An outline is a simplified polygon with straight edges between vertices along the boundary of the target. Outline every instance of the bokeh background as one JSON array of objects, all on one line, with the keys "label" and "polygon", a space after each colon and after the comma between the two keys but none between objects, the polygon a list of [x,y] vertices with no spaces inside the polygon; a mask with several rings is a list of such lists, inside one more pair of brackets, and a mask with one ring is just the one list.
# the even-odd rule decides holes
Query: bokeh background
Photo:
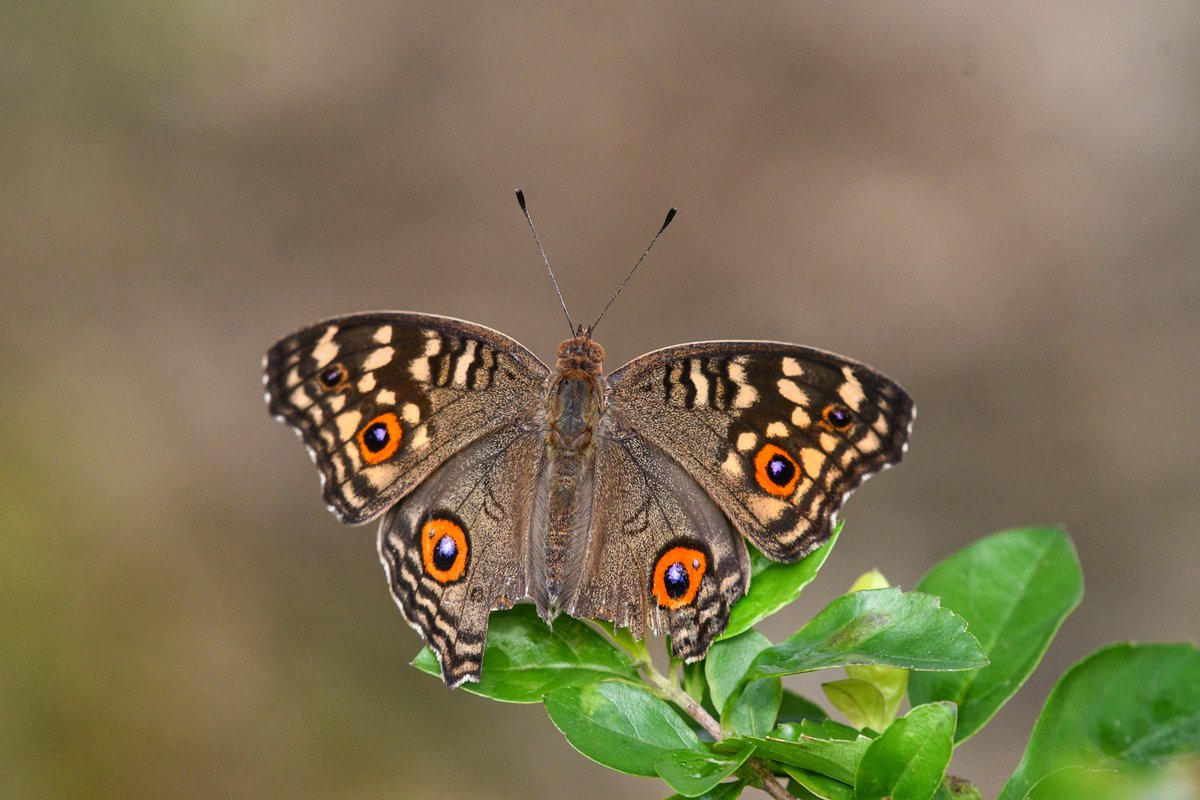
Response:
[{"label": "bokeh background", "polygon": [[908,588],[940,557],[991,531],[1029,523],[1063,523],[1075,538],[1088,591],[1028,686],[957,756],[953,768],[993,794],[1016,764],[1048,688],[1069,664],[1112,640],[1194,640],[1200,627],[1198,399],[1200,391],[1200,8],[1196,3],[754,3],[563,4],[131,2],[41,3],[19,0],[0,7],[0,453],[0,795],[5,797],[656,798],[663,784],[611,774],[571,751],[538,707],[502,706],[444,688],[406,665],[420,644],[391,603],[369,529],[344,529],[323,509],[313,468],[291,433],[268,418],[260,396],[259,357],[278,337],[321,316],[395,307],[460,316],[504,330],[549,360],[565,325],[511,190],[522,185],[574,315],[593,319],[672,204],[681,214],[599,329],[613,367],[652,348],[694,339],[759,337],[807,343],[855,356],[894,376],[916,396],[920,413],[906,463],[871,482],[845,508],[846,534],[818,582],[767,631],[786,634],[873,566]]}]

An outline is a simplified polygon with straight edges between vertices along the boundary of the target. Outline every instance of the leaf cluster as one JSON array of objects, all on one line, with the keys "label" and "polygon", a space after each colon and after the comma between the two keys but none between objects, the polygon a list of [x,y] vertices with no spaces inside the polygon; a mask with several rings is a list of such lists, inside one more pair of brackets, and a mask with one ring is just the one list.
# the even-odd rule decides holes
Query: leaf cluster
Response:
[{"label": "leaf cluster", "polygon": [[[840,526],[828,543],[796,564],[778,564],[752,551],[752,587],[734,608],[727,629],[700,662],[685,664],[669,659],[665,672],[656,667],[645,644],[604,623],[561,617],[550,628],[526,605],[492,615],[481,681],[466,690],[502,702],[543,703],[553,723],[577,751],[614,771],[666,780],[676,796],[728,800],[755,786],[776,798],[839,800],[947,800],[983,797],[971,783],[946,773],[955,749],[984,727],[1033,672],[1063,621],[1082,599],[1080,565],[1068,537],[1058,529],[1026,528],[990,535],[939,563],[910,593],[890,586],[878,572],[870,573],[789,637],[775,644],[753,626],[793,602],[816,576],[837,541]],[[1000,795],[1000,800],[1171,797],[1172,773],[1163,765],[1200,754],[1200,652],[1192,645],[1116,644],[1081,660],[1062,677],[1045,705],[1022,760]],[[822,684],[827,700],[850,724],[833,721],[822,706],[782,686],[784,676],[842,667],[846,676]],[[433,676],[440,671],[428,647],[412,663]],[[897,717],[906,697],[911,710]]]}]

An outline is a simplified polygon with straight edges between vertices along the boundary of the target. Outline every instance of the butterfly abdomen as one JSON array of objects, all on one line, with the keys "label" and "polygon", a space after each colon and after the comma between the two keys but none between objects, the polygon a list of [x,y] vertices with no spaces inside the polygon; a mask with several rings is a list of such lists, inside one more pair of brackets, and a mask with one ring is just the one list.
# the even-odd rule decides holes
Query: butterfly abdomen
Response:
[{"label": "butterfly abdomen", "polygon": [[562,343],[559,350],[558,370],[546,399],[546,475],[542,489],[547,492],[546,517],[543,530],[534,530],[532,595],[542,616],[549,620],[569,604],[576,592],[586,557],[590,522],[595,456],[595,436],[603,411],[603,388],[600,368],[604,355],[602,348],[584,335]]}]

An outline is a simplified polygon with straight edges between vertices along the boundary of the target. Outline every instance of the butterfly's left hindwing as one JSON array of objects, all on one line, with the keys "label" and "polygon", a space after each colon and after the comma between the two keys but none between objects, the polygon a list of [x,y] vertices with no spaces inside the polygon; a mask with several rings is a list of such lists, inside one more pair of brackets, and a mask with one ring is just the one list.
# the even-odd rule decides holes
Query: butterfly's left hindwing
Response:
[{"label": "butterfly's left hindwing", "polygon": [[425,479],[440,464],[478,438],[530,415],[543,397],[549,370],[516,341],[483,326],[444,317],[398,312],[382,312],[332,318],[302,330],[278,342],[266,355],[264,379],[270,413],[289,424],[304,440],[321,474],[327,505],[342,521],[356,524],[371,520]]},{"label": "butterfly's left hindwing", "polygon": [[743,534],[769,557],[791,562],[812,551],[829,537],[838,510],[850,492],[869,476],[902,458],[914,413],[912,400],[899,385],[863,364],[823,351],[793,345],[759,342],[707,342],[670,347],[636,359],[610,375],[609,403],[636,431],[684,467],[707,491]]},{"label": "butterfly's left hindwing", "polygon": [[507,607],[526,597],[525,579],[533,488],[544,451],[541,438],[511,425],[486,436],[452,457],[386,514],[379,532],[379,550],[391,591],[406,620],[421,633],[438,657],[445,682],[451,686],[479,678],[490,611]]}]

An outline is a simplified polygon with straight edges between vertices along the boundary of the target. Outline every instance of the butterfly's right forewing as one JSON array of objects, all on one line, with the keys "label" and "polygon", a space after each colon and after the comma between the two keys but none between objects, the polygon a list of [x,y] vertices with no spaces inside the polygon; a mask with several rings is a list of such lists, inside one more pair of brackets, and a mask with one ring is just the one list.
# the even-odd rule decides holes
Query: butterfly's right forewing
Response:
[{"label": "butterfly's right forewing", "polygon": [[705,342],[671,347],[639,357],[610,375],[610,404],[636,431],[685,468],[694,477],[736,525],[763,552],[776,560],[795,561],[828,539],[837,513],[849,493],[868,477],[902,458],[914,413],[913,401],[899,385],[867,366],[835,354],[801,346],[766,342]]}]

